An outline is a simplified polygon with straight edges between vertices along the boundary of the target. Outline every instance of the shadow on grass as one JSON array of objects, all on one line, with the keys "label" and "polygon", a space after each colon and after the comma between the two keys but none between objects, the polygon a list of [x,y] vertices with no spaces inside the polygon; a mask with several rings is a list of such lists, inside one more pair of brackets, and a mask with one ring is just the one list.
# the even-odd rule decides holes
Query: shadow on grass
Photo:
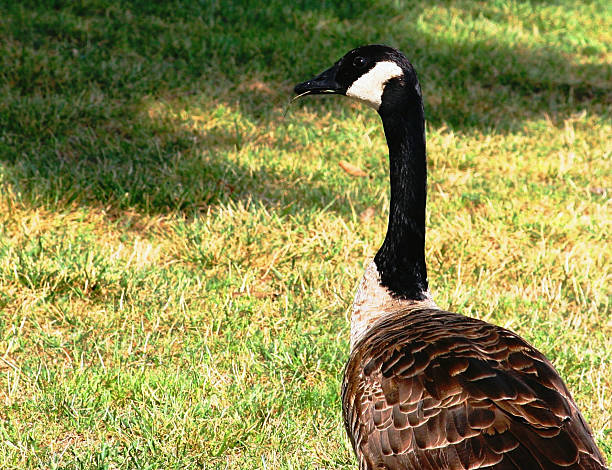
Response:
[{"label": "shadow on grass", "polygon": [[[26,201],[48,205],[89,204],[117,209],[136,207],[145,212],[198,211],[220,202],[250,198],[275,207],[281,199],[286,204],[293,198],[298,207],[326,206],[330,190],[311,182],[303,186],[304,175],[296,171],[249,167],[229,156],[243,145],[237,123],[239,118],[262,128],[300,123],[291,116],[282,122],[279,112],[291,94],[291,86],[328,66],[350,48],[370,42],[387,43],[401,48],[416,64],[426,96],[428,120],[434,125],[445,124],[458,131],[506,132],[522,127],[523,122],[548,114],[557,122],[581,110],[604,114],[610,101],[612,75],[608,66],[574,62],[569,52],[545,47],[526,47],[524,42],[503,40],[468,24],[484,20],[503,24],[503,18],[487,17],[488,10],[477,2],[454,2],[447,29],[434,25],[432,7],[447,11],[452,2],[401,2],[366,0],[334,2],[304,0],[291,4],[278,0],[266,4],[247,0],[190,2],[93,1],[85,2],[24,2],[3,8],[3,35],[0,83],[5,96],[0,103],[0,180],[10,183]],[[189,112],[189,102],[198,103],[198,111],[208,119],[225,106],[238,112],[233,123],[229,112],[223,125],[202,131],[150,116],[150,103],[160,101],[179,104]],[[314,101],[306,105],[341,112],[342,104]],[[291,143],[274,142],[268,147],[291,152]],[[469,25],[453,30],[452,16],[459,17]]]}]

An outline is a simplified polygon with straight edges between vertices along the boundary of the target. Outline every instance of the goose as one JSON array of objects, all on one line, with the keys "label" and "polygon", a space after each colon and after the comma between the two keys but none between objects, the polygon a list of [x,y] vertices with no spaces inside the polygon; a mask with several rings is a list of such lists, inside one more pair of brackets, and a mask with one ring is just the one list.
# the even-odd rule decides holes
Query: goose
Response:
[{"label": "goose", "polygon": [[383,45],[368,45],[351,50],[331,67],[312,79],[295,86],[296,97],[319,94],[334,94],[347,96],[374,108],[381,117],[390,159],[390,205],[388,227],[384,242],[366,269],[355,296],[351,317],[350,356],[345,368],[342,386],[342,404],[344,424],[361,470],[438,469],[451,470],[484,469],[605,469],[605,462],[588,426],[564,382],[546,357],[518,335],[501,327],[438,308],[429,292],[425,258],[426,142],[422,92],[413,66],[399,50]]}]

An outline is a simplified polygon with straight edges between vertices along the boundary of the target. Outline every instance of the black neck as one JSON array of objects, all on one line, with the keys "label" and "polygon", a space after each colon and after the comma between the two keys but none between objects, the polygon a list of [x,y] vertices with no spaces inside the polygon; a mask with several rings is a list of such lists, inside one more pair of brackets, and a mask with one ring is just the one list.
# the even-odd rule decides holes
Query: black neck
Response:
[{"label": "black neck", "polygon": [[[401,87],[385,90],[383,97],[383,103],[379,109],[389,149],[391,197],[388,230],[383,244],[375,256],[375,262],[381,277],[381,283],[390,290],[392,294],[400,298],[422,300],[428,288],[428,284],[424,250],[425,246],[426,169],[426,151],[423,107],[419,89],[417,85],[408,89]],[[385,101],[393,103],[392,107],[385,107]]]}]

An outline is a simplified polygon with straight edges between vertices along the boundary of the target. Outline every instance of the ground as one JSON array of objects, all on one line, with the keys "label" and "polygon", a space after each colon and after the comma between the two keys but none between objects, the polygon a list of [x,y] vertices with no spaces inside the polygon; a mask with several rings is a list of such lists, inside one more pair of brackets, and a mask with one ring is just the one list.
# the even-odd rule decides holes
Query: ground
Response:
[{"label": "ground", "polygon": [[612,457],[612,319],[610,313],[611,151],[612,16],[605,2],[446,1],[412,2],[385,0],[270,2],[265,7],[250,1],[164,2],[88,0],[0,3],[0,468],[352,469],[356,466],[340,420],[339,382],[348,353],[348,313],[357,281],[384,237],[388,206],[387,155],[381,124],[375,111],[338,97],[313,98],[288,105],[293,85],[323,70],[354,46],[384,42],[402,49],[418,70],[426,102],[429,172],[427,257],[431,290],[439,306],[513,329],[547,355],[566,381],[609,461]]}]

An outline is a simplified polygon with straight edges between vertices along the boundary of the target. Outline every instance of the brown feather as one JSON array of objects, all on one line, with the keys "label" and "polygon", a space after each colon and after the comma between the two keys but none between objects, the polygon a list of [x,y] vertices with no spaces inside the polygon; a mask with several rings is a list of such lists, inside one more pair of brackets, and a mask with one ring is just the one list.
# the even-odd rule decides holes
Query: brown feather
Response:
[{"label": "brown feather", "polygon": [[469,470],[483,468],[494,470],[519,469],[558,469],[605,470],[605,464],[588,428],[569,392],[548,360],[518,336],[502,328],[463,316],[437,310],[402,311],[384,318],[369,331],[355,347],[348,362],[343,383],[343,413],[347,430],[363,470],[380,469],[394,470],[404,469]]}]

